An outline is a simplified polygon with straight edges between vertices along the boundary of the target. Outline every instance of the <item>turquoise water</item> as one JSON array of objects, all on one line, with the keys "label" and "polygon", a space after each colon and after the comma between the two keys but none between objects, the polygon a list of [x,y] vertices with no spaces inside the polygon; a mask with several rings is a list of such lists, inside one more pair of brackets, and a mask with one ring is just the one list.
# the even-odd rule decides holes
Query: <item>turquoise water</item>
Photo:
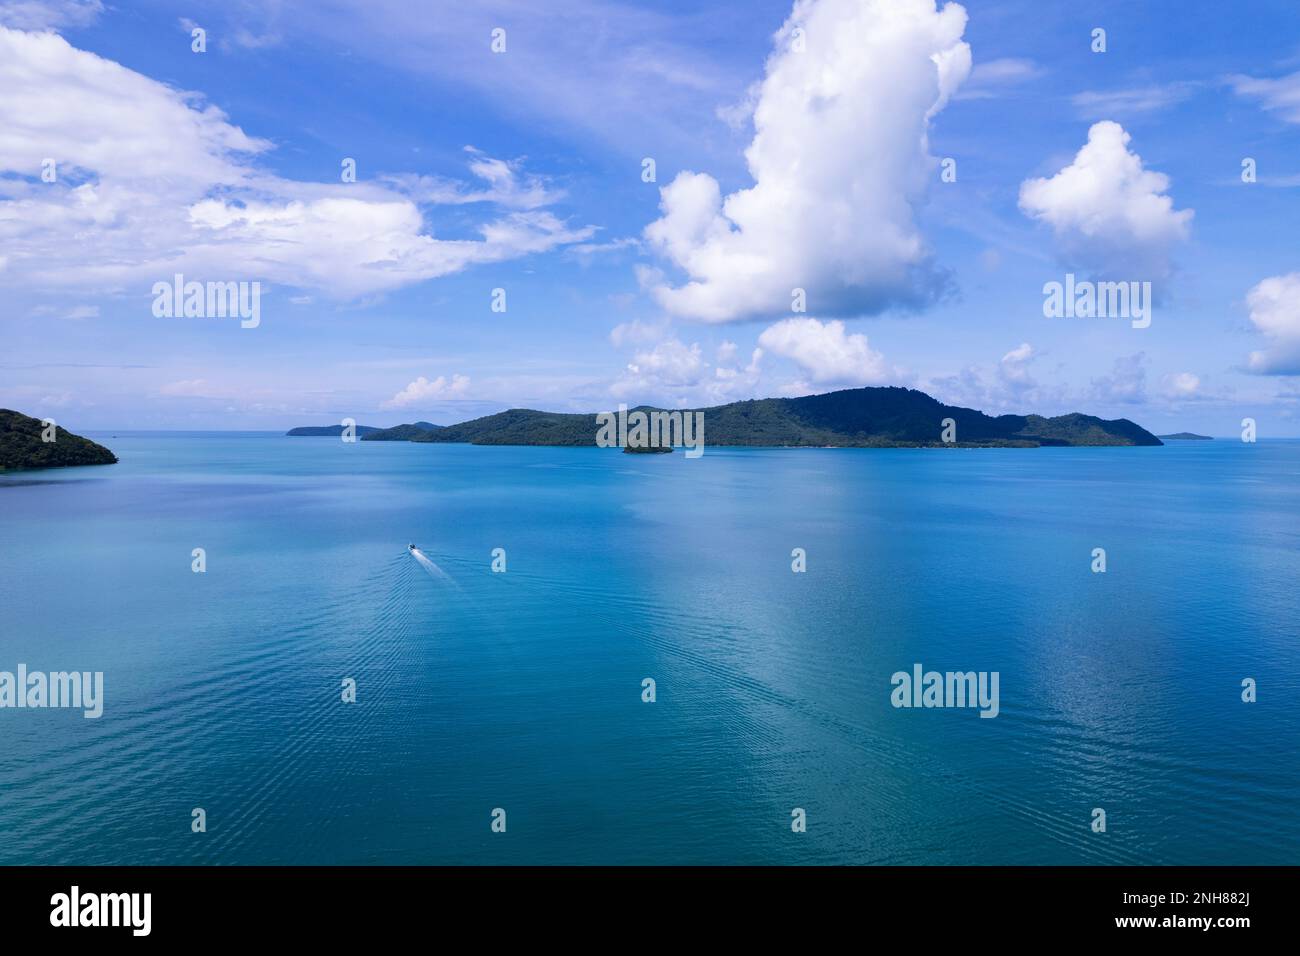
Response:
[{"label": "turquoise water", "polygon": [[[120,465],[0,477],[0,670],[103,670],[106,701],[98,721],[69,710],[0,709],[0,863],[1214,863],[1300,863],[1300,443],[1214,441],[1130,449],[944,450],[709,449],[699,460],[601,450],[360,443],[254,434],[130,434],[96,435],[122,457]],[[1000,716],[982,720],[973,709],[894,709],[890,676],[919,662],[927,669],[999,672]],[[415,541],[444,574],[429,573],[405,549]],[[1242,678],[1258,680],[1258,703],[1241,702]],[[1093,548],[1107,549],[1107,573],[1090,572]],[[791,549],[806,549],[807,572],[791,573]],[[191,572],[191,549],[206,549],[207,573]],[[1107,833],[1090,831],[1093,807],[1107,811]],[[207,833],[190,832],[194,807],[207,811]],[[794,807],[807,810],[807,833],[791,832]],[[490,831],[492,809],[506,809],[506,833]],[[492,549],[506,549],[507,572],[491,572]],[[356,704],[339,699],[345,677],[357,681]],[[656,680],[656,702],[641,701],[644,677]]]}]

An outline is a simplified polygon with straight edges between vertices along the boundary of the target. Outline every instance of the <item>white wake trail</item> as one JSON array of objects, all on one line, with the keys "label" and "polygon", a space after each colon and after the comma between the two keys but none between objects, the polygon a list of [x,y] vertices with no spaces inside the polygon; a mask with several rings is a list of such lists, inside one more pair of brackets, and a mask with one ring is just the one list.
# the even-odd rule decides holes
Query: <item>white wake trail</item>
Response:
[{"label": "white wake trail", "polygon": [[451,578],[434,562],[425,555],[419,548],[411,550],[411,553],[430,575],[435,578],[450,582]]}]

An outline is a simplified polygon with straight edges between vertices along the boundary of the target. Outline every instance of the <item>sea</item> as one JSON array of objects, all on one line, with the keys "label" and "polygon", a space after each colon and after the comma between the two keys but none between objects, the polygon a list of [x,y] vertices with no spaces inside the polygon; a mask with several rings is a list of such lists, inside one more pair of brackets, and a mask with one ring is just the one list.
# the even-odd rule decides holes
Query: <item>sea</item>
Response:
[{"label": "sea", "polygon": [[[1298,864],[1300,856],[1300,441],[1188,441],[1147,448],[935,449],[706,448],[704,456],[622,454],[616,449],[357,442],[262,433],[118,432],[88,433],[121,457],[118,465],[0,475],[0,671],[102,673],[102,715],[68,707],[0,707],[0,864]],[[997,675],[998,706],[899,706],[899,676],[918,673]]]}]

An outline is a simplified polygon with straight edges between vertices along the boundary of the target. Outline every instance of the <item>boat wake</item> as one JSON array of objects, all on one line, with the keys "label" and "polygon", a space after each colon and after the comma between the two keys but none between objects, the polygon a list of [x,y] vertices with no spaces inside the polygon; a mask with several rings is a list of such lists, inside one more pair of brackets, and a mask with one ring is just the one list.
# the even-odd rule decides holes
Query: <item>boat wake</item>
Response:
[{"label": "boat wake", "polygon": [[430,576],[440,580],[450,582],[451,578],[434,562],[430,559],[418,548],[411,544],[408,549],[411,554],[417,560]]}]

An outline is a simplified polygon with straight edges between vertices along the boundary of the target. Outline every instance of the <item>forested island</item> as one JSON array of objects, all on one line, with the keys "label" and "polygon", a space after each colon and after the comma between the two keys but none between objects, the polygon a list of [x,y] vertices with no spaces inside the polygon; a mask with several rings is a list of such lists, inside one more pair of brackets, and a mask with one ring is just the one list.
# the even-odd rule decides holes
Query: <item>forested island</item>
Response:
[{"label": "forested island", "polygon": [[46,441],[47,426],[40,420],[9,409],[0,409],[0,471],[9,471],[87,465],[114,464],[119,459],[107,448],[56,425],[52,433],[53,441]]},{"label": "forested island", "polygon": [[[702,409],[672,410],[683,414],[703,412],[705,427],[704,444],[719,446],[838,447],[952,447],[1129,446],[1160,446],[1162,440],[1128,419],[1105,420],[1078,412],[1049,418],[1037,415],[989,415],[973,409],[946,405],[921,391],[899,387],[865,387],[796,398],[775,398],[741,401]],[[514,409],[443,427],[422,421],[364,433],[363,441],[399,441],[496,445],[593,446],[600,424],[595,414],[549,412],[527,409]],[[951,442],[944,442],[945,421],[951,419]],[[667,412],[641,405],[631,411]]]}]

